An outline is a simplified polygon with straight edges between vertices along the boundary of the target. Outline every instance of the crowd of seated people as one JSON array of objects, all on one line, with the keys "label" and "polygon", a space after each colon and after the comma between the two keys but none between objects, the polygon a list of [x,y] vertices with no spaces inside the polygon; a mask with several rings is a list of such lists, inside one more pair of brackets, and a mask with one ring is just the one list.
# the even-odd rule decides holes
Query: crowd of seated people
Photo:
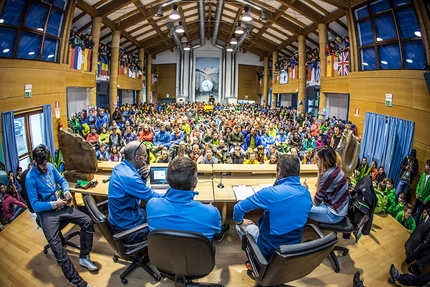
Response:
[{"label": "crowd of seated people", "polygon": [[109,112],[103,109],[97,109],[83,110],[80,114],[73,113],[70,118],[69,125],[73,132],[80,135],[96,149],[97,160],[121,161],[121,152],[125,145],[132,141],[142,140],[150,152],[149,156],[152,162],[169,162],[177,156],[186,156],[198,163],[247,164],[276,164],[280,155],[287,153],[295,155],[302,164],[313,164],[313,155],[317,146],[330,145],[335,148],[339,143],[336,135],[348,131],[356,132],[351,122],[346,123],[333,117],[326,120],[321,120],[304,113],[298,114],[296,110],[286,107],[276,108],[266,107],[254,104],[214,104],[210,110],[207,103],[179,104],[175,103],[169,104],[156,103],[137,106],[128,104],[115,108],[111,119]]}]

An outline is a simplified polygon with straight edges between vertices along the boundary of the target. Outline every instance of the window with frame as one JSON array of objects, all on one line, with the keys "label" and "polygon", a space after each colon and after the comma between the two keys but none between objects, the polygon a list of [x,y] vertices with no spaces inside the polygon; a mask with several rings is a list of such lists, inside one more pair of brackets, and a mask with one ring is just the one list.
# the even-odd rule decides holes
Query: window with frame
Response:
[{"label": "window with frame", "polygon": [[426,62],[425,52],[420,27],[412,0],[378,0],[366,3],[356,8],[353,12],[357,34],[358,51],[361,71],[373,70],[402,69],[424,69]]},{"label": "window with frame", "polygon": [[44,131],[45,127],[43,123],[43,112],[42,108],[38,110],[16,114],[14,119],[16,142],[18,152],[19,160],[19,166],[25,169],[31,161],[31,153],[34,148],[38,145],[46,142],[44,135]]},{"label": "window with frame", "polygon": [[29,1],[23,0],[6,0],[0,18],[0,37],[2,41],[0,48],[0,58],[15,58],[46,61],[51,62],[59,62],[59,51],[66,10],[69,0],[33,0]]}]

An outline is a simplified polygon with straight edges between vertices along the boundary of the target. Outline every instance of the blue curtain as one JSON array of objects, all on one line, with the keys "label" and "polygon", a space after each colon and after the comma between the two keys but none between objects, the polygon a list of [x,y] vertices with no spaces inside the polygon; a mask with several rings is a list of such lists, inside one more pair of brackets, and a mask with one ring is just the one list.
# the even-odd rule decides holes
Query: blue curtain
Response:
[{"label": "blue curtain", "polygon": [[8,171],[12,171],[15,173],[17,168],[19,165],[19,159],[15,133],[14,115],[14,111],[2,112],[2,139],[4,148],[5,162]]},{"label": "blue curtain", "polygon": [[375,160],[377,161],[378,166],[381,165],[381,160],[383,155],[384,147],[384,139],[386,131],[386,116],[384,115],[367,112],[365,116],[364,130],[361,145],[359,157],[361,158],[366,157],[370,165],[371,162]]},{"label": "blue curtain", "polygon": [[44,143],[50,151],[53,156],[55,155],[55,148],[53,134],[52,112],[52,108],[51,105],[44,105],[43,107],[43,111],[44,131],[44,138],[46,142]]},{"label": "blue curtain", "polygon": [[397,186],[401,172],[400,165],[405,156],[411,153],[414,136],[414,122],[392,117],[389,116],[387,126],[387,135],[385,139],[385,151],[384,151],[382,164],[388,177],[393,178],[395,182],[395,186]]}]

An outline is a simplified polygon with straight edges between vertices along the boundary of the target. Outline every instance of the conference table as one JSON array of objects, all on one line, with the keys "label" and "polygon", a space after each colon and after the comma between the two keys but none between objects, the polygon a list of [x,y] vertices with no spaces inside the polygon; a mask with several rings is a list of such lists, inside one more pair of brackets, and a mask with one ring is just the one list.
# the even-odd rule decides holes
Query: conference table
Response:
[{"label": "conference table", "polygon": [[[256,192],[260,189],[269,185],[273,185],[276,179],[276,165],[263,164],[257,165],[223,164],[198,164],[198,183],[195,189],[199,194],[194,199],[206,203],[221,203],[221,215],[224,224],[227,213],[227,203],[232,202],[237,202],[238,200],[233,187],[237,186],[241,187],[245,186],[250,187]],[[90,194],[94,196],[107,197],[109,182],[103,183],[103,179],[107,178],[115,167],[120,162],[98,162],[98,170],[94,175],[94,181],[99,182],[96,186],[85,189],[76,187],[76,182],[69,182],[70,190],[73,194],[79,193],[83,195]],[[312,194],[315,192],[315,186],[318,168],[315,164],[311,165],[301,165],[300,170],[301,183],[306,180]],[[152,163],[150,167],[168,166],[168,164],[162,163]],[[76,200],[74,195],[73,202],[76,206]],[[149,185],[149,179],[147,184]]]}]

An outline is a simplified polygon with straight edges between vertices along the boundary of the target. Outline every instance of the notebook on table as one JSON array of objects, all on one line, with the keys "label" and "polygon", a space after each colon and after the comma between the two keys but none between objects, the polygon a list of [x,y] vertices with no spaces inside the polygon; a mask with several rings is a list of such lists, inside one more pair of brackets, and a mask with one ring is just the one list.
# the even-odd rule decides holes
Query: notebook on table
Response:
[{"label": "notebook on table", "polygon": [[166,167],[150,167],[150,188],[154,190],[156,192],[160,194],[164,195],[169,187],[169,183],[168,185],[166,178],[168,169],[167,165]]}]

